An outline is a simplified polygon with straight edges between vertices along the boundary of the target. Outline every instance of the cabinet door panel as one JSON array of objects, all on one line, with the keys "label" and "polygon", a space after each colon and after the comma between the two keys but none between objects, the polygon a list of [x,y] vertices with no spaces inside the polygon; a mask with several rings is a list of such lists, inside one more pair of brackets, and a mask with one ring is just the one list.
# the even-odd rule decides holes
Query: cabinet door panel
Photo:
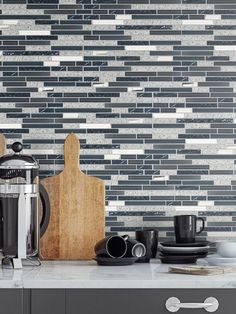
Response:
[{"label": "cabinet door panel", "polygon": [[31,290],[31,314],[65,314],[65,290],[61,289],[35,289]]},{"label": "cabinet door panel", "polygon": [[23,314],[23,290],[21,289],[0,289],[0,313],[7,314]]},{"label": "cabinet door panel", "polygon": [[[166,314],[171,313],[165,309],[166,300],[170,297],[178,297],[182,303],[203,303],[207,297],[214,297],[218,299],[219,303],[219,307],[215,314],[231,314],[235,313],[236,303],[236,290],[232,289],[160,289],[93,289],[81,290],[74,289],[66,291],[66,314],[101,314],[123,314]],[[205,314],[209,313],[202,309],[181,309],[177,312],[180,314]]]}]

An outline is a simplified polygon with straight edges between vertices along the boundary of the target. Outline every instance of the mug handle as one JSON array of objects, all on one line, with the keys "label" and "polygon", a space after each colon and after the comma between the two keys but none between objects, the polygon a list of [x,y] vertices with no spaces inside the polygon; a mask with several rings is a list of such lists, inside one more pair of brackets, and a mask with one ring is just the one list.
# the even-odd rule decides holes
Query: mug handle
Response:
[{"label": "mug handle", "polygon": [[195,233],[198,234],[199,234],[204,230],[205,226],[205,221],[202,217],[198,217],[197,220],[201,220],[202,222],[202,226],[198,232]]},{"label": "mug handle", "polygon": [[127,235],[123,235],[122,237],[126,242],[129,238],[129,235],[125,234]]}]

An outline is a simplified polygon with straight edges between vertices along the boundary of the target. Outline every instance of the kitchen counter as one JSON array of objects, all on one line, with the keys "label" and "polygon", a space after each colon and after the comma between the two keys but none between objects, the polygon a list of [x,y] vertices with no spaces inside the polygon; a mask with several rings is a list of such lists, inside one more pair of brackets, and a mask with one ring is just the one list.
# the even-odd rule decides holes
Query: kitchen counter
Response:
[{"label": "kitchen counter", "polygon": [[59,288],[64,289],[70,288],[85,289],[99,288],[97,289],[116,288],[126,288],[141,289],[145,288],[156,289],[160,288],[164,289],[171,288],[185,289],[192,288],[236,288],[236,273],[210,276],[204,276],[172,274],[168,274],[168,265],[160,264],[159,260],[154,260],[149,264],[135,264],[131,266],[115,267],[111,267],[97,266],[94,261],[65,261],[43,262],[40,267],[25,266],[23,270],[4,269],[0,267],[0,288],[50,288],[55,289]]}]

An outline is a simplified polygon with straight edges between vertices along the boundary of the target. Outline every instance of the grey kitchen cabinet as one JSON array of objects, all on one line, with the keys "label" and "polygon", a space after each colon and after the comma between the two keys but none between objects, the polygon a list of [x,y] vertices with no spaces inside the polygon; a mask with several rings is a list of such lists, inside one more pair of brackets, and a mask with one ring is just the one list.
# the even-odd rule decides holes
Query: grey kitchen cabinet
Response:
[{"label": "grey kitchen cabinet", "polygon": [[[219,308],[213,313],[220,314],[234,314],[236,306],[236,290],[232,289],[151,289],[96,289],[80,290],[72,289],[70,290],[66,290],[66,314],[113,314],[119,314],[123,313],[128,314],[166,314],[170,313],[165,306],[166,300],[171,297],[176,297],[183,303],[203,303],[207,297],[215,297],[219,302]],[[207,314],[208,312],[204,309],[179,309],[178,314]]]},{"label": "grey kitchen cabinet", "polygon": [[23,303],[23,290],[21,289],[0,289],[0,314],[24,314]]},{"label": "grey kitchen cabinet", "polygon": [[30,295],[30,314],[66,314],[65,305],[66,304],[65,297],[65,290],[63,289],[32,289]]},{"label": "grey kitchen cabinet", "polygon": [[[183,303],[203,303],[207,297],[215,297],[219,302],[219,308],[213,313],[220,314],[234,314],[236,306],[236,289],[30,289],[0,289],[0,314],[96,314],[119,314],[123,313],[128,314],[166,314],[170,313],[165,306],[166,300],[171,297],[177,297]],[[204,309],[179,309],[178,314],[207,314],[208,312]]]}]

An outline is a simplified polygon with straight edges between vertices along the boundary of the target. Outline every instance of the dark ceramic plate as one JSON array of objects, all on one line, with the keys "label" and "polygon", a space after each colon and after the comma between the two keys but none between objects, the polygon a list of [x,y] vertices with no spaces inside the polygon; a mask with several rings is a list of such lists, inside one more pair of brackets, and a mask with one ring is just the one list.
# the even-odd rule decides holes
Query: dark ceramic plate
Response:
[{"label": "dark ceramic plate", "polygon": [[136,262],[138,258],[136,257],[129,257],[117,258],[101,257],[97,257],[93,259],[98,262],[96,263],[101,266],[126,266],[134,264]]},{"label": "dark ceramic plate", "polygon": [[173,264],[189,264],[196,263],[196,262],[199,257],[194,255],[195,256],[164,256],[160,254],[159,257],[162,263]]},{"label": "dark ceramic plate", "polygon": [[208,241],[197,241],[193,243],[177,243],[174,241],[168,241],[166,242],[162,242],[161,244],[162,246],[171,247],[201,247],[208,246],[212,243]]},{"label": "dark ceramic plate", "polygon": [[181,256],[179,257],[188,256],[186,257],[191,256],[191,257],[194,256],[201,258],[205,258],[208,254],[208,251],[198,252],[190,252],[192,253],[184,252],[167,252],[163,251],[160,249],[159,251],[161,256],[178,256],[176,257]]}]

